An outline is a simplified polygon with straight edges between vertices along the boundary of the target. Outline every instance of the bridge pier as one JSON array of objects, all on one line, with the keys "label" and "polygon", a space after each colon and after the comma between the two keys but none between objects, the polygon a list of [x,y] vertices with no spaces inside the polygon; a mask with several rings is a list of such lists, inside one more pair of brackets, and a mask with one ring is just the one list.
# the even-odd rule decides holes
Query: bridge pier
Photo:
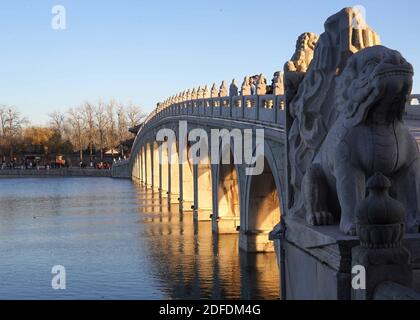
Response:
[{"label": "bridge pier", "polygon": [[176,143],[172,143],[170,147],[169,154],[169,191],[169,204],[174,205],[179,204],[180,200],[180,186],[179,163],[179,158]]},{"label": "bridge pier", "polygon": [[211,217],[213,213],[212,202],[212,186],[211,167],[209,159],[204,159],[203,163],[195,164],[194,169],[194,220],[199,221],[210,221],[213,219]]},{"label": "bridge pier", "polygon": [[212,229],[214,233],[223,234],[235,234],[239,232],[240,226],[240,209],[239,176],[237,167],[233,163],[233,159],[230,160],[231,164],[225,164],[213,165],[212,171],[213,173],[213,204]]}]

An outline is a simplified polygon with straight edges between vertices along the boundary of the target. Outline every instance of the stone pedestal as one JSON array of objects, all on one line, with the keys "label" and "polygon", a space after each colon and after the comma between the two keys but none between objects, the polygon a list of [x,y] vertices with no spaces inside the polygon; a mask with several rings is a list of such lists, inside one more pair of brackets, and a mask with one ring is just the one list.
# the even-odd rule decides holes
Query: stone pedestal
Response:
[{"label": "stone pedestal", "polygon": [[239,232],[240,221],[240,217],[215,217],[213,214],[212,221],[212,229],[214,233],[223,234],[235,234]]},{"label": "stone pedestal", "polygon": [[[317,227],[309,226],[302,220],[297,220],[283,216],[286,226],[284,243],[280,243],[280,239],[274,239],[277,257],[280,258],[280,248],[284,248],[285,257],[284,261],[285,273],[284,278],[286,300],[304,299],[327,300],[350,300],[352,296],[351,281],[352,249],[360,244],[358,238],[345,235],[339,231],[338,226],[323,226]],[[411,254],[411,267],[416,275],[416,269],[420,274],[420,234],[407,234],[404,240],[404,245]],[[279,259],[279,264],[283,263]]]},{"label": "stone pedestal", "polygon": [[366,273],[366,285],[365,289],[352,290],[352,300],[370,300],[374,299],[377,286],[386,281],[392,281],[406,287],[411,288],[413,280],[412,270],[410,264],[410,254],[406,248],[379,249],[373,250],[358,246],[352,249],[353,266],[364,266]]},{"label": "stone pedestal", "polygon": [[274,244],[269,238],[269,231],[244,231],[246,232],[240,231],[240,241],[239,246],[241,250],[252,253],[263,252],[274,252]]},{"label": "stone pedestal", "polygon": [[196,221],[211,221],[212,219],[211,217],[212,213],[212,209],[200,209],[198,210],[194,210],[194,214],[193,214],[195,222]]},{"label": "stone pedestal", "polygon": [[194,211],[193,207],[194,203],[193,201],[183,200],[181,204],[182,207],[182,211],[185,212],[192,212]]}]

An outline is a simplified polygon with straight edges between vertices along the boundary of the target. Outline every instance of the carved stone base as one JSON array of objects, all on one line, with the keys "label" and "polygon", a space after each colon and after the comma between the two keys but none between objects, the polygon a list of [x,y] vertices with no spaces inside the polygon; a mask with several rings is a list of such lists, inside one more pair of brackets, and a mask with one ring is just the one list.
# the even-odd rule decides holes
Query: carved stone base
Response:
[{"label": "carved stone base", "polygon": [[352,300],[369,300],[374,299],[377,286],[388,280],[406,287],[411,287],[413,278],[412,270],[410,264],[410,254],[406,248],[402,247],[398,248],[380,249],[373,250],[359,246],[352,248],[352,266],[359,265],[364,267],[366,271],[366,286],[365,290],[352,290]]},{"label": "carved stone base", "polygon": [[[358,238],[345,235],[339,231],[338,226],[322,226],[318,227],[308,226],[304,221],[283,217],[286,225],[285,240],[281,245],[280,239],[273,239],[276,243],[276,254],[280,260],[280,250],[283,246],[285,253],[285,281],[286,300],[303,299],[328,300],[351,300],[351,282],[352,248],[359,245]],[[404,245],[409,251],[411,255],[411,265],[414,271],[420,270],[420,234],[409,234],[405,236]]]}]

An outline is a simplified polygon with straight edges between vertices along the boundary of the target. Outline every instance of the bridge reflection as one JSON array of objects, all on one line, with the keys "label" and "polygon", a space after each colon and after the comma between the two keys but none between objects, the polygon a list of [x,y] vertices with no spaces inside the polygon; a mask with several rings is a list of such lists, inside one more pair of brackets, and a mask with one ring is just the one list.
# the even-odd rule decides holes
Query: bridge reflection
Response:
[{"label": "bridge reflection", "polygon": [[212,233],[212,221],[198,221],[193,218],[193,212],[180,212],[178,204],[170,204],[167,198],[160,193],[137,185],[137,196],[138,212],[140,217],[139,224],[144,227],[144,235],[148,242],[147,249],[149,258],[154,270],[155,280],[164,282],[167,298],[206,299],[278,299],[280,290],[279,275],[275,253],[253,254],[238,250],[239,238],[237,234],[222,234]]}]

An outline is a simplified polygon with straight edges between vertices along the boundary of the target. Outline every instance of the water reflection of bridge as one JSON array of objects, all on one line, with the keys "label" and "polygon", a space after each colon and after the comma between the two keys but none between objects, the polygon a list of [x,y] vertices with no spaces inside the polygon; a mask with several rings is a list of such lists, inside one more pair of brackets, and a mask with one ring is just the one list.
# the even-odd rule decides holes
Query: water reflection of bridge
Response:
[{"label": "water reflection of bridge", "polygon": [[177,203],[167,207],[167,198],[158,196],[159,194],[138,185],[137,190],[138,211],[142,218],[148,243],[149,256],[156,270],[151,272],[163,276],[167,287],[168,298],[210,298],[214,299],[223,298],[240,298],[244,299],[257,298],[264,298],[277,299],[279,295],[279,275],[275,253],[253,254],[242,252],[238,255],[239,238],[232,234],[212,234],[211,221],[197,221],[192,218],[192,212],[180,212]]}]

